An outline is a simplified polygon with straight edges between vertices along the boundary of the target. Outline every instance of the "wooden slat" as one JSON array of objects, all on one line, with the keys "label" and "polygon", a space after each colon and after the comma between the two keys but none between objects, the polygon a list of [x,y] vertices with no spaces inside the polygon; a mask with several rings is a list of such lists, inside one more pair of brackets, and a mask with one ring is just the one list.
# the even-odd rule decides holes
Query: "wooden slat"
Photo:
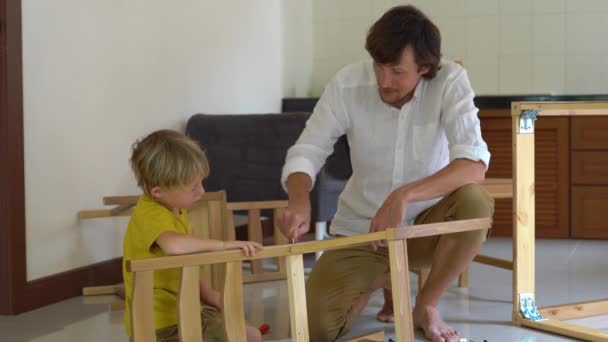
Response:
[{"label": "wooden slat", "polygon": [[550,306],[539,308],[540,313],[545,317],[560,320],[568,320],[580,318],[604,315],[608,314],[608,298],[603,300],[599,300],[565,304]]},{"label": "wooden slat", "polygon": [[292,342],[309,342],[309,337],[307,311],[305,285],[304,274],[303,255],[291,255],[286,258],[287,272],[287,280],[289,295],[290,317],[292,337]]},{"label": "wooden slat", "polygon": [[521,325],[528,327],[553,333],[565,336],[573,337],[581,340],[595,342],[604,342],[608,341],[608,332],[600,330],[560,321],[550,319],[541,321],[522,320],[520,321]]},{"label": "wooden slat", "polygon": [[136,204],[122,204],[110,209],[110,214],[111,212],[112,216],[116,216],[123,213],[128,213],[130,216],[132,213],[132,211],[128,212],[128,210],[132,208]]},{"label": "wooden slat", "polygon": [[441,223],[425,224],[394,229],[389,229],[383,232],[370,233],[319,241],[304,242],[291,245],[268,246],[251,257],[244,256],[240,250],[234,250],[202,253],[133,260],[129,260],[126,266],[128,271],[154,270],[199,265],[219,263],[241,260],[259,259],[309,253],[336,249],[365,244],[374,241],[386,239],[397,239],[417,237],[488,228],[490,223],[490,218],[477,219],[445,222]]},{"label": "wooden slat", "polygon": [[129,210],[121,212],[117,214],[113,214],[112,210],[110,209],[101,209],[97,210],[83,210],[78,212],[78,215],[79,219],[86,219],[97,218],[112,217],[125,216],[129,216],[132,214],[132,210]]},{"label": "wooden slat", "polygon": [[178,296],[178,313],[179,327],[178,331],[181,342],[203,342],[202,333],[200,295],[199,279],[200,269],[198,266],[183,267],[181,271],[180,288]]},{"label": "wooden slat", "polygon": [[515,316],[519,315],[519,295],[525,293],[535,293],[535,280],[534,276],[535,258],[535,199],[534,176],[534,134],[519,134],[519,120],[518,116],[513,116],[513,132],[514,138],[513,161],[515,189],[514,200],[514,205],[516,209],[514,213],[514,241],[513,246],[514,268],[513,300]]},{"label": "wooden slat", "polygon": [[511,270],[513,269],[513,262],[508,260],[501,259],[483,255],[476,255],[473,261],[484,264],[489,265],[500,268]]},{"label": "wooden slat", "polygon": [[[209,202],[197,202],[188,212],[188,218],[190,225],[191,233],[196,236],[205,239],[209,239]],[[202,281],[209,286],[213,287],[212,265],[204,265],[200,267],[200,277]]]},{"label": "wooden slat", "polygon": [[236,239],[236,229],[234,221],[234,212],[226,207],[225,224],[225,233],[226,241],[235,241]]},{"label": "wooden slat", "polygon": [[[224,214],[225,199],[223,200],[215,200],[209,202],[209,238],[215,240],[224,240],[224,229],[223,222]],[[220,283],[223,276],[223,265],[211,265],[211,271],[212,287],[216,289],[220,289]],[[225,193],[222,194],[225,196]]]},{"label": "wooden slat", "polygon": [[283,208],[288,206],[288,201],[280,200],[282,201],[263,201],[241,202],[231,202],[227,204],[228,209],[235,211],[241,210],[264,209],[268,209]]},{"label": "wooden slat", "polygon": [[224,282],[222,289],[223,313],[228,341],[246,341],[246,332],[243,295],[242,261],[234,261],[226,264]]},{"label": "wooden slat", "polygon": [[132,335],[135,342],[146,342],[155,341],[155,330],[153,290],[153,271],[142,271],[133,274],[133,289],[130,306],[131,308],[131,319]]},{"label": "wooden slat", "polygon": [[[263,234],[262,230],[261,221],[260,209],[248,209],[248,223],[247,227],[248,231],[248,239],[263,244]],[[251,271],[254,275],[263,273],[262,261],[258,259],[251,261]]]},{"label": "wooden slat", "polygon": [[380,331],[369,334],[363,335],[362,335],[352,338],[343,342],[384,342],[384,331]]},{"label": "wooden slat", "polygon": [[111,196],[103,197],[103,204],[106,205],[124,205],[131,204],[135,205],[141,196],[142,195],[129,195],[125,196]]},{"label": "wooden slat", "polygon": [[444,222],[410,226],[405,228],[401,228],[393,230],[395,236],[388,235],[387,239],[398,239],[398,240],[428,236],[441,235],[449,233],[474,230],[483,229],[487,229],[491,227],[491,218],[480,218],[478,219],[474,219]]},{"label": "wooden slat", "polygon": [[393,299],[393,304],[395,323],[395,336],[397,342],[414,342],[412,312],[411,310],[409,276],[407,250],[407,241],[394,240],[388,241],[390,265],[391,284]]}]

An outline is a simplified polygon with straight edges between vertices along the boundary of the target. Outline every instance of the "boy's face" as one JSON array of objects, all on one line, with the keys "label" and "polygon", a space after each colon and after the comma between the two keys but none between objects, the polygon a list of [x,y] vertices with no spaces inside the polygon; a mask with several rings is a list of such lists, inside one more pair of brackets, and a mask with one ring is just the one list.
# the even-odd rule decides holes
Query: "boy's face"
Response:
[{"label": "boy's face", "polygon": [[188,209],[197,201],[201,199],[205,191],[202,185],[202,178],[200,175],[182,188],[168,189],[161,187],[155,187],[151,189],[152,195],[154,198],[169,208],[174,210],[181,209]]}]

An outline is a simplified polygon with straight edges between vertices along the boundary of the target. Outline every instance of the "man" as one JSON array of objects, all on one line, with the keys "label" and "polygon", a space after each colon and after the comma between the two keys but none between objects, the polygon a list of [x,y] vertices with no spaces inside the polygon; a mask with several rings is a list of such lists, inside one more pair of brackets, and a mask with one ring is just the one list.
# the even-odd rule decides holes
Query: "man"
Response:
[{"label": "man", "polygon": [[[425,15],[413,6],[398,6],[385,13],[371,28],[367,35],[366,48],[374,61],[348,65],[329,82],[297,142],[288,152],[281,179],[289,194],[289,207],[280,214],[279,223],[286,237],[297,239],[309,230],[310,218],[309,193],[317,173],[330,153],[337,138],[346,133],[350,147],[353,173],[339,199],[337,212],[331,225],[332,233],[344,236],[380,231],[390,227],[493,216],[493,201],[478,183],[484,179],[490,155],[481,136],[477,110],[473,102],[474,94],[464,69],[452,62],[441,59],[439,30]],[[333,341],[350,331],[352,320],[363,310],[373,290],[384,288],[387,302],[377,318],[389,321],[392,317],[388,253],[383,241],[367,246],[325,252],[315,265],[306,284],[311,340],[318,342]],[[458,341],[459,334],[444,322],[437,309],[440,297],[456,277],[469,265],[485,240],[488,232],[480,230],[408,240],[408,255],[411,267],[432,266],[426,285],[418,292],[413,313],[414,323],[432,341]]]}]

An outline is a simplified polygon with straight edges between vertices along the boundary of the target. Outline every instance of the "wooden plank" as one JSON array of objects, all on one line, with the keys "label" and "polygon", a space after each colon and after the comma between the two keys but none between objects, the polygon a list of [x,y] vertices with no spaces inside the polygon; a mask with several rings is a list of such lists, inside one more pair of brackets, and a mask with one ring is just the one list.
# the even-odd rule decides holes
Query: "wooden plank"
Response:
[{"label": "wooden plank", "polygon": [[503,178],[486,178],[480,185],[485,188],[488,192],[492,198],[496,199],[507,198],[513,198],[513,183],[511,179]]},{"label": "wooden plank", "polygon": [[598,300],[556,305],[539,308],[540,313],[545,317],[560,320],[568,320],[580,318],[604,315],[608,314],[608,299],[601,300]]},{"label": "wooden plank", "polygon": [[538,115],[547,116],[597,116],[595,115],[603,116],[608,115],[608,102],[596,101],[554,101],[550,102],[513,102],[512,105],[512,116],[519,117],[521,111],[528,110],[542,110]]},{"label": "wooden plank", "polygon": [[124,284],[120,283],[122,284],[109,285],[105,286],[99,286],[85,287],[82,289],[83,293],[84,296],[105,295],[112,295],[117,294],[118,289],[122,289],[123,292],[124,290]]},{"label": "wooden plank", "polygon": [[483,255],[478,255],[472,260],[475,262],[484,264],[492,266],[509,270],[513,270],[513,262],[508,260],[501,259]]},{"label": "wooden plank", "polygon": [[289,294],[290,317],[292,338],[292,342],[308,342],[309,338],[306,298],[304,272],[303,259],[303,255],[291,255],[286,258],[287,274],[287,283]]},{"label": "wooden plank", "polygon": [[78,218],[81,219],[102,218],[107,217],[130,216],[132,213],[132,209],[130,210],[124,211],[117,214],[113,214],[111,209],[100,209],[98,210],[83,210],[78,212]]},{"label": "wooden plank", "polygon": [[[217,200],[209,201],[209,238],[215,240],[224,240],[224,227],[223,222],[224,214],[224,208],[226,204],[225,199],[223,200]],[[220,283],[223,276],[223,265],[211,265],[211,281],[212,287],[219,290],[220,288]],[[224,197],[226,192],[223,192]]]},{"label": "wooden plank", "polygon": [[413,226],[395,229],[389,229],[385,231],[338,238],[327,240],[306,242],[290,245],[269,246],[258,252],[252,257],[245,256],[238,250],[212,252],[134,260],[129,260],[126,266],[128,271],[154,270],[199,265],[219,263],[241,260],[249,260],[310,253],[319,251],[336,249],[365,244],[374,241],[386,239],[392,240],[397,239],[431,235],[488,228],[490,223],[490,218],[477,219],[419,225],[415,225],[416,229],[412,229]]},{"label": "wooden plank", "polygon": [[227,203],[227,208],[234,211],[244,210],[263,209],[268,209],[283,208],[288,206],[288,201],[282,200],[280,201],[262,201],[240,202],[233,202]]},{"label": "wooden plank", "polygon": [[222,293],[223,313],[228,341],[246,341],[246,330],[244,309],[242,271],[242,261],[226,262],[224,283],[222,285]]},{"label": "wooden plank", "polygon": [[514,317],[519,316],[519,295],[523,293],[535,293],[535,276],[534,271],[535,263],[535,184],[534,133],[524,134],[519,133],[519,116],[513,116],[513,172],[515,185],[514,204],[514,237],[513,250],[514,280],[513,289]]},{"label": "wooden plank", "polygon": [[409,226],[407,227],[394,229],[394,235],[389,229],[387,239],[396,239],[400,240],[420,237],[429,236],[440,235],[457,232],[483,229],[487,229],[491,227],[491,218],[479,218],[477,219],[461,220],[427,224]]},{"label": "wooden plank", "polygon": [[352,338],[343,342],[384,342],[384,331],[380,331],[369,334],[363,335],[362,335]]},{"label": "wooden plank", "polygon": [[102,201],[104,205],[120,205],[131,204],[135,205],[141,196],[142,195],[129,195],[125,196],[111,196],[103,197]]},{"label": "wooden plank", "polygon": [[414,342],[412,310],[410,300],[410,293],[409,276],[407,252],[407,241],[392,240],[388,241],[390,265],[391,285],[392,289],[395,327],[395,336],[397,342]]},{"label": "wooden plank", "polygon": [[[209,202],[197,202],[188,212],[188,218],[190,225],[191,233],[196,236],[205,239],[209,239]],[[202,281],[209,286],[213,287],[212,265],[204,265],[200,267],[200,277]]]},{"label": "wooden plank", "polygon": [[136,205],[134,204],[122,204],[110,209],[110,212],[112,216],[116,216],[121,214],[124,213],[126,214],[127,212],[130,216],[132,213],[132,211],[127,211],[130,209],[134,207]]},{"label": "wooden plank", "polygon": [[[248,223],[247,227],[248,233],[248,240],[253,241],[263,244],[263,234],[262,230],[261,221],[260,209],[248,209]],[[251,260],[251,274],[255,275],[263,273],[262,261],[259,259]]]},{"label": "wooden plank", "polygon": [[202,342],[202,332],[200,296],[199,278],[200,268],[197,266],[183,267],[181,271],[180,288],[178,298],[178,313],[179,329],[178,329],[180,341],[185,342]]},{"label": "wooden plank", "polygon": [[133,272],[133,289],[130,306],[131,308],[131,319],[132,334],[134,342],[144,342],[155,341],[155,328],[153,290],[153,271]]},{"label": "wooden plank", "polygon": [[235,241],[236,239],[236,229],[234,221],[234,212],[226,207],[225,212],[226,212],[225,217],[225,232],[224,236],[226,237],[226,241]]},{"label": "wooden plank", "polygon": [[523,319],[520,323],[524,326],[561,335],[576,338],[582,340],[594,342],[604,342],[608,341],[608,332],[600,330],[560,321],[550,319],[536,322]]}]

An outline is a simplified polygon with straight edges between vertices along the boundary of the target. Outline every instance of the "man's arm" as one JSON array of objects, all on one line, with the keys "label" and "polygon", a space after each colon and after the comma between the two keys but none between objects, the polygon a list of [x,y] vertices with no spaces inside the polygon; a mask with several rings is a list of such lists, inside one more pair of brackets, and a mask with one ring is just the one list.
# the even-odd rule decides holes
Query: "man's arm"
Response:
[{"label": "man's arm", "polygon": [[[401,225],[406,215],[406,211],[409,204],[416,202],[434,199],[446,195],[467,184],[480,183],[485,179],[486,165],[481,161],[475,161],[467,159],[456,159],[439,171],[432,175],[402,186],[396,189],[390,194],[376,214],[371,223],[370,232],[382,231],[390,227],[397,227]],[[382,240],[371,244],[375,247],[384,247]]]},{"label": "man's arm", "polygon": [[281,211],[278,219],[280,227],[283,233],[287,238],[296,240],[308,231],[310,226],[311,207],[310,206],[310,190],[312,187],[312,180],[308,174],[301,172],[296,172],[288,175],[287,183],[289,202],[289,207]]}]

